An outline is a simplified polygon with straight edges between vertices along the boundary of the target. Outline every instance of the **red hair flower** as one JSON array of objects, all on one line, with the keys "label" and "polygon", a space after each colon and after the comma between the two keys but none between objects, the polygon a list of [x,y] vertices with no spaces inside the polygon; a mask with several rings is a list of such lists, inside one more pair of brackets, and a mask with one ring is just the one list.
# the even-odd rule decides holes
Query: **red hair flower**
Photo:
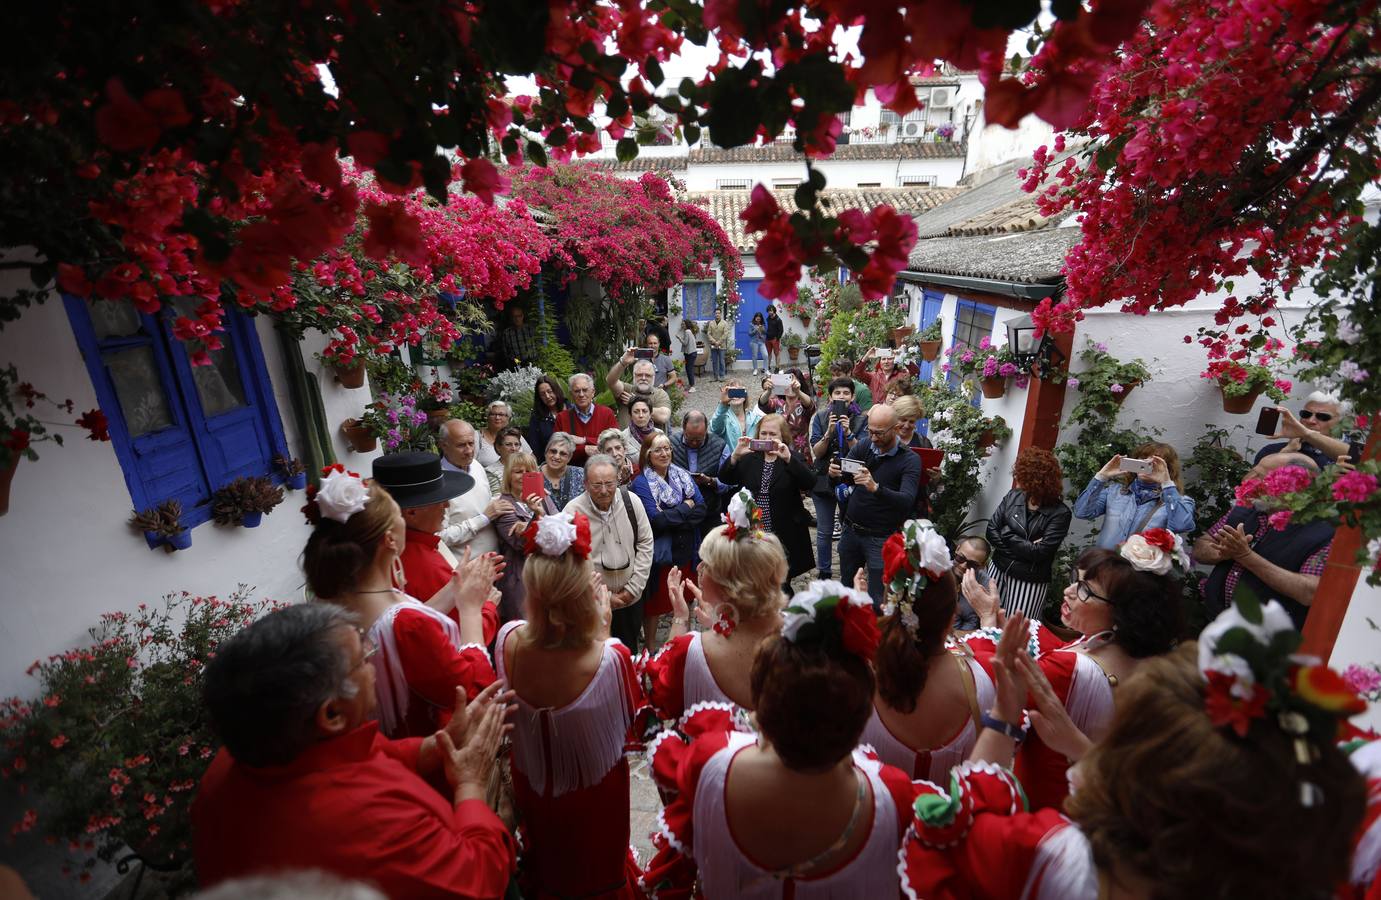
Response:
[{"label": "red hair flower", "polygon": [[1176,546],[1175,536],[1169,531],[1163,528],[1150,528],[1141,533],[1144,539],[1150,544],[1167,553],[1174,553]]},{"label": "red hair flower", "polygon": [[1238,679],[1234,676],[1213,670],[1206,672],[1207,684],[1205,695],[1205,710],[1214,726],[1228,725],[1241,737],[1246,737],[1252,720],[1265,717],[1266,705],[1270,695],[1268,690],[1259,683],[1253,684],[1251,697],[1244,700],[1233,695],[1231,691]]}]

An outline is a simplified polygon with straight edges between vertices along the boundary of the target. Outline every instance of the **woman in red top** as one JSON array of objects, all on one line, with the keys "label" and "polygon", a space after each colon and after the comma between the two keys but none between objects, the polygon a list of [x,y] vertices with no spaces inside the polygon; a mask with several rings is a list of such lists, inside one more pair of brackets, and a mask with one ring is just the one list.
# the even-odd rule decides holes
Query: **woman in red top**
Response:
[{"label": "woman in red top", "polygon": [[[490,622],[497,623],[491,599],[495,574],[494,560],[486,556],[468,562],[427,605],[394,586],[396,562],[405,542],[406,529],[399,505],[376,481],[367,485],[357,476],[337,466],[326,476],[305,510],[315,527],[302,556],[302,565],[309,589],[316,598],[343,606],[355,613],[376,651],[371,658],[378,674],[375,681],[381,729],[390,737],[430,735],[449,719],[458,686],[471,698],[495,680],[486,648],[486,605]],[[455,607],[459,623],[440,610]]]}]

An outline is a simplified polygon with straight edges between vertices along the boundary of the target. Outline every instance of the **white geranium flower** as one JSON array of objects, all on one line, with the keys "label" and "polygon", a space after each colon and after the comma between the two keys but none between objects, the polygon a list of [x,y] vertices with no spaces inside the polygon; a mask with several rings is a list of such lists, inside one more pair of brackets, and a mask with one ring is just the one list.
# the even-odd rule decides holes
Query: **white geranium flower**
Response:
[{"label": "white geranium flower", "polygon": [[1119,550],[1121,556],[1130,562],[1135,569],[1159,575],[1167,575],[1172,568],[1171,557],[1158,547],[1151,545],[1140,533],[1128,537]]},{"label": "white geranium flower", "polygon": [[360,477],[338,470],[333,470],[323,478],[316,496],[316,501],[322,515],[343,524],[354,514],[365,509],[369,498],[367,489]]},{"label": "white geranium flower", "polygon": [[1362,333],[1361,328],[1350,320],[1340,320],[1334,335],[1340,340],[1348,344],[1355,344],[1360,340]]},{"label": "white geranium flower", "polygon": [[537,546],[544,555],[558,557],[565,553],[576,539],[576,528],[572,513],[563,512],[544,516],[538,520],[537,532],[535,539]]},{"label": "white geranium flower", "polygon": [[747,508],[747,503],[753,498],[747,489],[742,489],[733,496],[728,506],[727,513],[728,521],[738,528],[749,528],[751,521]]},{"label": "white geranium flower", "polygon": [[1217,652],[1217,644],[1224,634],[1234,628],[1244,628],[1259,644],[1268,645],[1275,634],[1295,629],[1288,613],[1277,601],[1273,600],[1262,606],[1262,623],[1250,623],[1241,613],[1235,604],[1228,607],[1203,630],[1198,640],[1198,663],[1201,673],[1218,672],[1238,679],[1231,689],[1234,695],[1244,699],[1251,697],[1254,678],[1246,660],[1234,654],[1221,654]]}]

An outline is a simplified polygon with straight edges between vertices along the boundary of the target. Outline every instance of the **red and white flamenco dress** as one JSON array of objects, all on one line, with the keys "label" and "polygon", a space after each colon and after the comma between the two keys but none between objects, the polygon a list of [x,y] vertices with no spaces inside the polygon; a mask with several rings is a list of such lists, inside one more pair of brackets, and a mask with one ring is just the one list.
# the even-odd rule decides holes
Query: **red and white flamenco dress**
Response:
[{"label": "red and white flamenco dress", "polygon": [[706,657],[701,633],[691,632],[666,642],[650,660],[645,654],[639,658],[639,667],[648,699],[658,718],[665,721],[678,720],[689,710],[701,703],[734,704],[720,688],[711,671]]},{"label": "red and white flamenco dress", "polygon": [[382,733],[392,738],[429,736],[448,722],[455,704],[457,687],[463,687],[469,700],[496,679],[487,649],[479,643],[463,643],[456,620],[405,594],[401,600],[388,607],[370,627],[367,636],[380,651],[371,659],[376,671],[376,691]]},{"label": "red and white flamenco dress", "polygon": [[969,698],[970,716],[955,734],[937,748],[919,750],[911,747],[891,732],[875,707],[863,733],[862,743],[872,747],[881,761],[910,774],[912,778],[947,783],[951,769],[968,758],[979,734],[979,724],[975,719],[984,710],[991,709],[995,701],[995,688],[993,680],[976,658],[966,653],[951,650],[950,654],[962,669]]},{"label": "red and white flamenco dress", "polygon": [[948,790],[927,782],[917,782],[918,793],[914,805],[915,818],[899,854],[902,895],[913,900],[1097,900],[1100,884],[1089,842],[1076,825],[1055,809],[1026,812],[1021,787],[1009,771],[988,763],[965,762],[953,770]]},{"label": "red and white flamenco dress", "polygon": [[644,874],[644,886],[651,897],[744,898],[748,900],[811,900],[815,898],[885,898],[898,896],[897,851],[910,822],[913,788],[906,774],[857,749],[852,760],[861,780],[863,812],[859,820],[868,830],[868,837],[851,858],[825,873],[797,876],[774,872],[755,863],[734,839],[726,813],[725,792],[730,767],[739,752],[755,744],[756,735],[742,730],[740,710],[725,704],[705,704],[694,708],[680,724],[680,733],[665,731],[650,749],[654,778],[674,778],[674,798],[661,812],[653,841],[659,852]]},{"label": "red and white flamenco dress", "polygon": [[1367,779],[1367,807],[1355,840],[1348,884],[1337,892],[1338,900],[1381,900],[1381,740],[1372,740],[1352,752],[1349,758],[1354,766]]},{"label": "red and white flamenco dress", "polygon": [[[593,678],[576,699],[559,708],[533,707],[519,695],[515,699],[518,708],[512,718],[512,774],[522,840],[520,879],[525,897],[641,898],[640,871],[629,844],[630,775],[625,750],[645,704],[629,650],[615,638],[605,641],[601,662]],[[525,622],[515,619],[500,630],[495,648],[499,680],[511,685],[511,634]]]}]

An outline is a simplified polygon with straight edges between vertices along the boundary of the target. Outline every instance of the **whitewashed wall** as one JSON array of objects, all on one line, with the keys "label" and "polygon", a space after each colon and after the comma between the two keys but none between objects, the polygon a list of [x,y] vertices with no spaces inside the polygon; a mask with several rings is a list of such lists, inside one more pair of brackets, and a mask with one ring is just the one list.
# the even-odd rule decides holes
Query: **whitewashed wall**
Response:
[{"label": "whitewashed wall", "polygon": [[[1332,654],[1327,662],[1341,672],[1350,664],[1381,664],[1381,633],[1376,626],[1381,623],[1381,588],[1367,585],[1364,576],[1358,582]],[[1371,705],[1366,713],[1351,721],[1359,727],[1381,730],[1381,702]]]},{"label": "whitewashed wall", "polygon": [[[900,187],[904,176],[933,176],[935,187],[955,186],[964,173],[965,159],[961,156],[931,159],[849,160],[829,159],[818,161],[815,166],[825,174],[828,188],[856,188],[861,184],[873,184],[886,188]],[[691,164],[686,175],[687,190],[702,191],[717,189],[720,180],[738,180],[773,186],[774,179],[804,180],[807,175],[803,161]]]}]

